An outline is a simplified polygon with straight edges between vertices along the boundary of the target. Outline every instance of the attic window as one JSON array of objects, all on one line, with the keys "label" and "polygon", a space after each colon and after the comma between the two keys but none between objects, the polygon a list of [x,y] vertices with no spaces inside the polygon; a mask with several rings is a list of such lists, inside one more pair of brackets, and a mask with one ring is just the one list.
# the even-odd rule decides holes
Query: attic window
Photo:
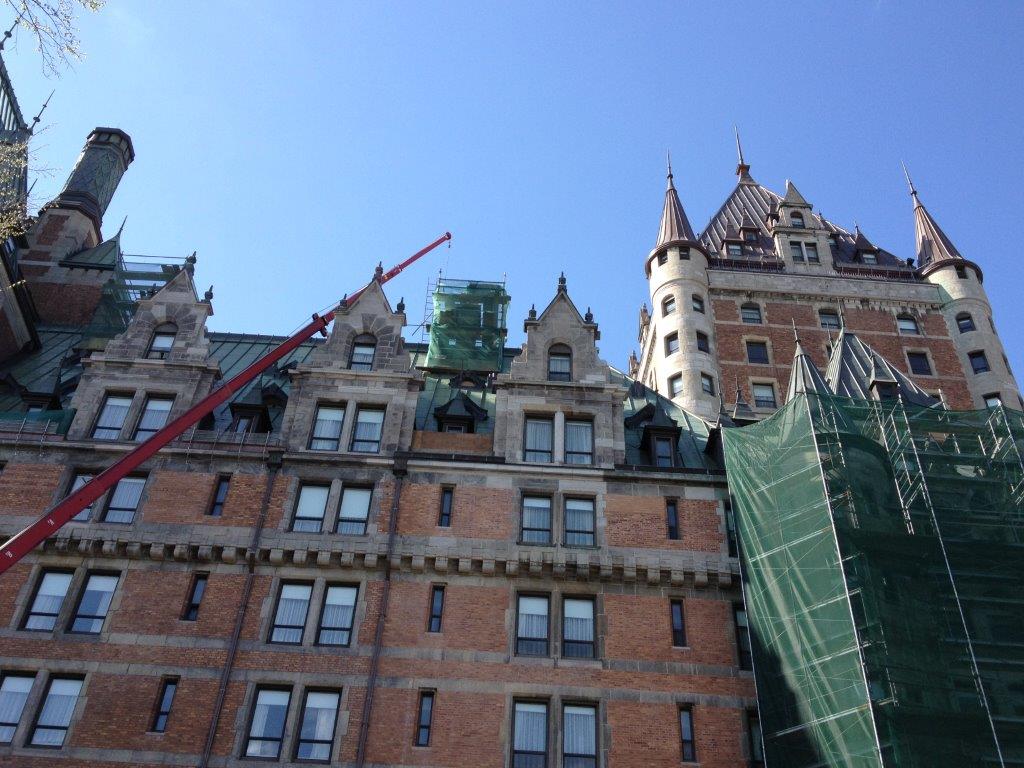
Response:
[{"label": "attic window", "polygon": [[572,358],[571,354],[571,350],[567,345],[561,344],[556,344],[549,349],[548,358],[548,380],[553,381],[571,381],[572,376],[571,365]]},{"label": "attic window", "polygon": [[819,313],[819,317],[821,328],[828,330],[838,330],[840,327],[840,323],[838,315],[835,311],[829,310],[821,310]]},{"label": "attic window", "polygon": [[794,228],[804,228],[805,224],[803,216],[800,212],[794,212],[790,215],[791,225]]},{"label": "attic window", "polygon": [[733,258],[738,258],[742,256],[743,248],[741,244],[729,243],[727,246],[727,253],[728,257]]},{"label": "attic window", "polygon": [[877,265],[878,263],[877,255],[873,252],[862,252],[861,256],[862,258],[862,262],[866,265]]},{"label": "attic window", "polygon": [[748,229],[744,231],[744,240],[747,242],[757,242],[757,231]]},{"label": "attic window", "polygon": [[165,323],[156,327],[149,347],[146,354],[146,359],[166,359],[170,353],[177,331],[177,326],[172,323]]}]

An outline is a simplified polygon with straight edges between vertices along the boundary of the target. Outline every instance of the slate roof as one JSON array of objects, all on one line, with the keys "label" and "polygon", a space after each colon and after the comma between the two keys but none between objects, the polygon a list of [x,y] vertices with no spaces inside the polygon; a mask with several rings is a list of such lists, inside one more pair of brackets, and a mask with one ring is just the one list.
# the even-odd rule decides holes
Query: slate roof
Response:
[{"label": "slate roof", "polygon": [[790,379],[786,399],[787,403],[799,394],[831,394],[830,388],[807,353],[798,339],[797,339]]},{"label": "slate roof", "polygon": [[825,380],[830,390],[841,396],[860,399],[874,399],[870,387],[872,381],[895,383],[901,396],[905,402],[926,407],[939,406],[939,401],[926,392],[853,333],[844,330],[834,348],[825,375]]},{"label": "slate roof", "polygon": [[923,267],[935,262],[946,259],[963,259],[959,251],[933,218],[921,202],[915,189],[911,186],[911,192],[914,206],[915,229],[918,264]]},{"label": "slate roof", "polygon": [[678,241],[696,241],[696,237],[680,201],[673,182],[673,175],[669,167],[664,205],[655,248],[658,248],[667,243]]}]

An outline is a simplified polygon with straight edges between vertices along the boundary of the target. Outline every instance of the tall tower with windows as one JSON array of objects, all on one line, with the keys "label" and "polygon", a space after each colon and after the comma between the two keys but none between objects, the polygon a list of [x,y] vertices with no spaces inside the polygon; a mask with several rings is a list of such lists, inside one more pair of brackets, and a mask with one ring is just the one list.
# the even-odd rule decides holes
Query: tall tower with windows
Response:
[{"label": "tall tower with windows", "polygon": [[641,312],[639,336],[641,350],[637,378],[690,412],[712,419],[720,410],[719,389],[720,385],[715,358],[714,326],[709,314],[711,310],[707,272],[708,253],[696,236],[680,202],[669,162],[665,198],[656,244],[645,263],[652,306],[651,312]]}]

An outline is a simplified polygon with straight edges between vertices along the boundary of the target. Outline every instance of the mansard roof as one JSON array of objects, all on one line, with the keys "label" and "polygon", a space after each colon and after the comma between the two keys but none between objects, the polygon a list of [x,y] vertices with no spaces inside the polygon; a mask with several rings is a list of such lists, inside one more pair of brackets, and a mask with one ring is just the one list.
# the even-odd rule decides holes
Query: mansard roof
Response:
[{"label": "mansard roof", "polygon": [[831,390],[837,395],[859,399],[874,399],[870,388],[873,382],[895,384],[901,397],[905,402],[926,407],[936,406],[940,402],[926,392],[853,333],[843,330],[835,345],[826,371],[825,380]]}]

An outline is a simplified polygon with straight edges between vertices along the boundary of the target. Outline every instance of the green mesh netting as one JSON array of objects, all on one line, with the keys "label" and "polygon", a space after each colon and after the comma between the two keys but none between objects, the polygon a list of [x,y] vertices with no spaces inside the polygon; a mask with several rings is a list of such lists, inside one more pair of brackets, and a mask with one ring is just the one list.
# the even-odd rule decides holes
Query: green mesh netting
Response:
[{"label": "green mesh netting", "polygon": [[801,395],[763,423],[724,432],[726,465],[737,518],[767,766],[793,768],[816,766],[914,767],[1024,765],[1024,464],[1024,420],[1018,411],[953,412],[881,402]]},{"label": "green mesh netting", "polygon": [[432,368],[486,372],[501,370],[504,343],[506,336],[506,312],[510,298],[501,283],[474,281],[464,281],[443,279],[438,281],[433,297],[433,309],[426,366]]}]

